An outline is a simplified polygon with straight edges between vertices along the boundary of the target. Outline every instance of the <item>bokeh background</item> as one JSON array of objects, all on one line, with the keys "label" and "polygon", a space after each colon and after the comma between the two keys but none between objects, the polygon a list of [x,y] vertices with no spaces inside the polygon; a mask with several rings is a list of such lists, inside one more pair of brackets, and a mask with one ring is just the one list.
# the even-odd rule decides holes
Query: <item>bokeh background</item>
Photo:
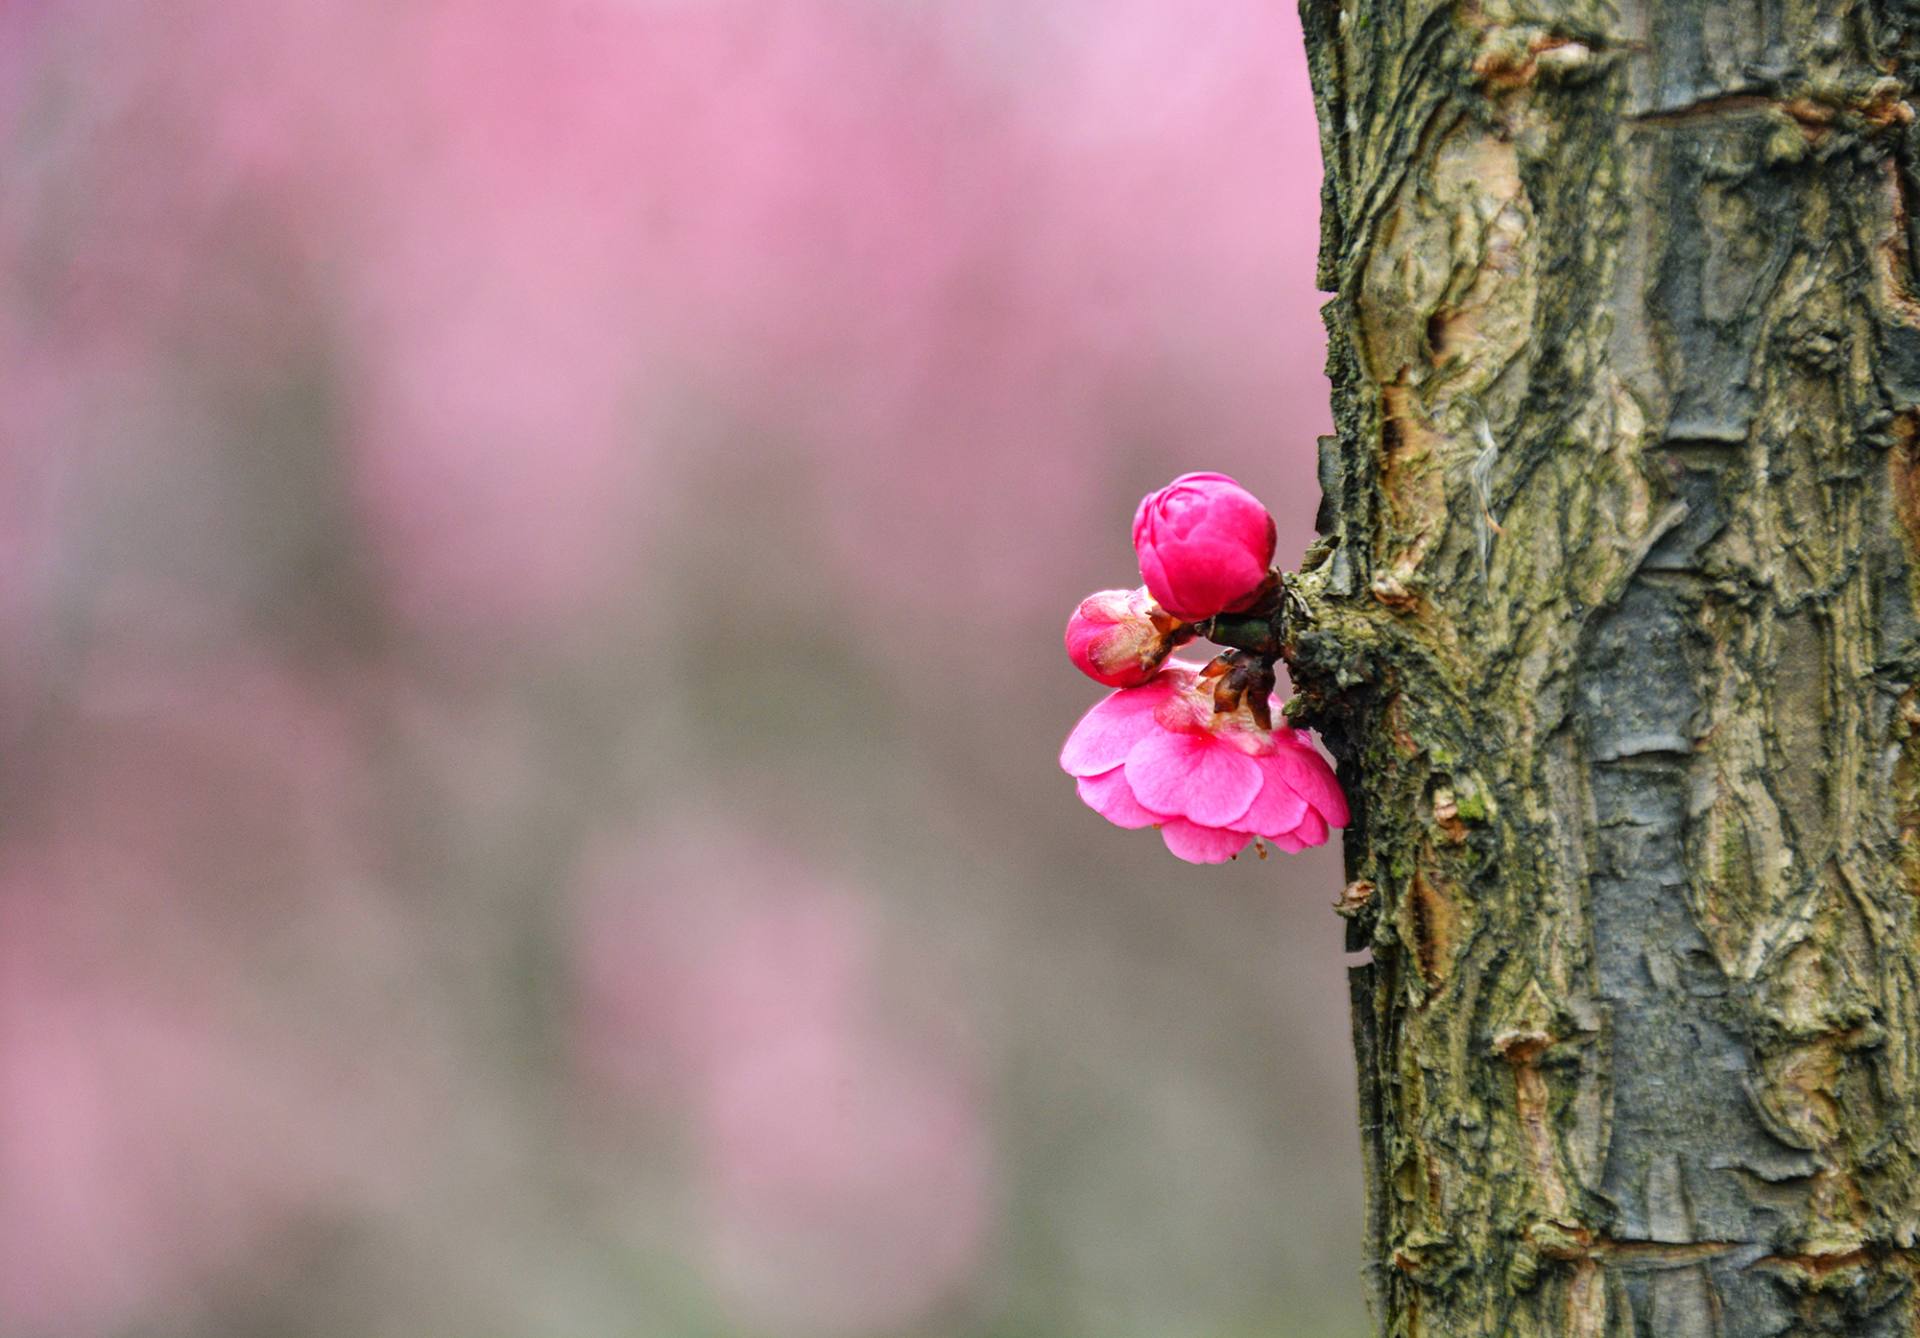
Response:
[{"label": "bokeh background", "polygon": [[1135,582],[1127,527],[1137,496],[1187,468],[1232,471],[1271,504],[1289,565],[1311,537],[1314,436],[1328,427],[1313,269],[1319,166],[1296,17],[1272,0],[0,0],[0,1338],[1353,1338],[1361,1333],[1357,1146],[1333,851],[1198,870],[1079,807],[1056,746],[1100,691],[1066,665],[1059,629],[1081,593]]}]

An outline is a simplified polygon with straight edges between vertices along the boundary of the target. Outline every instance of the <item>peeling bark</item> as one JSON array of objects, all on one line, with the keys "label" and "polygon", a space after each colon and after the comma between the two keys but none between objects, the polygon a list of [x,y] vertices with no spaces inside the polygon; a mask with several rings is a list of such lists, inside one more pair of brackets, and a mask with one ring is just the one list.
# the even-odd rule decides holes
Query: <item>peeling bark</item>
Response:
[{"label": "peeling bark", "polygon": [[1357,807],[1347,843],[1352,980],[1369,1198],[1368,1279],[1384,1335],[1920,1335],[1920,623],[1920,305],[1914,271],[1915,118],[1908,99],[1920,53],[1920,4],[1861,0],[1303,0],[1326,167],[1322,252],[1337,435],[1322,442],[1323,539],[1296,585],[1310,616],[1288,645],[1299,715],[1330,739]]}]

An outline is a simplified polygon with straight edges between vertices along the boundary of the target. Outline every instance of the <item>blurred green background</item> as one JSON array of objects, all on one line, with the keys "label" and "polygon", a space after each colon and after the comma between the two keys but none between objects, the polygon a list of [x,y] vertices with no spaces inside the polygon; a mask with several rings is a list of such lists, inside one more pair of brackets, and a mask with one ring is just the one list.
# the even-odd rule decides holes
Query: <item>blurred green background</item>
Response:
[{"label": "blurred green background", "polygon": [[1138,496],[1189,468],[1233,472],[1273,508],[1289,567],[1312,536],[1314,435],[1328,430],[1315,293],[1318,144],[1292,7],[1247,0],[577,0],[573,3],[15,0],[0,7],[0,1334],[10,1338],[597,1338],[1357,1338],[1360,1199],[1335,850],[1201,870],[1081,808],[1055,754],[1098,690],[1066,664],[1059,632],[1082,593],[1137,583],[1127,529]]}]

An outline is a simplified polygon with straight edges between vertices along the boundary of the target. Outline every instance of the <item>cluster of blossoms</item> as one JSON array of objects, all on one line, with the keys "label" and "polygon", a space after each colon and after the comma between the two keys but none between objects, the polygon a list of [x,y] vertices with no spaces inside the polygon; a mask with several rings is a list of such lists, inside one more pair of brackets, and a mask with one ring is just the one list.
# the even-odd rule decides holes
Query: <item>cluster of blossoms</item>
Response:
[{"label": "cluster of blossoms", "polygon": [[[1066,649],[1077,668],[1115,691],[1091,709],[1071,732],[1059,759],[1088,806],[1122,828],[1157,827],[1172,854],[1194,863],[1217,863],[1235,857],[1252,840],[1265,856],[1264,837],[1286,852],[1320,844],[1348,820],[1347,804],[1329,765],[1301,734],[1273,720],[1272,705],[1285,584],[1272,563],[1276,540],[1274,521],[1257,499],[1224,474],[1186,474],[1142,500],[1132,527],[1144,588],[1095,592],[1080,603],[1066,629]],[[1198,635],[1227,648],[1205,666],[1168,657]]]}]

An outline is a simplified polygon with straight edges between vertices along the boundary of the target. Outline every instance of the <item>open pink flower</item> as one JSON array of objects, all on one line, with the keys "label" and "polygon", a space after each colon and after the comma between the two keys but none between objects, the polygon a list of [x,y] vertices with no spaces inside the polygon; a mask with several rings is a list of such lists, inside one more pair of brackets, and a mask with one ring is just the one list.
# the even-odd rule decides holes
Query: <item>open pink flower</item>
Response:
[{"label": "open pink flower", "polygon": [[1078,793],[1091,808],[1122,828],[1158,827],[1170,852],[1192,863],[1218,863],[1235,856],[1255,835],[1269,839],[1285,852],[1325,843],[1331,827],[1345,826],[1349,816],[1346,801],[1328,763],[1297,733],[1284,725],[1262,730],[1244,710],[1216,714],[1196,666],[1176,659],[1144,686],[1116,691],[1092,708],[1074,728],[1061,753],[1062,768],[1077,779]]},{"label": "open pink flower", "polygon": [[1232,478],[1219,473],[1188,473],[1142,499],[1133,522],[1132,536],[1146,588],[1164,609],[1184,621],[1199,621],[1243,607],[1265,580],[1276,546],[1276,525],[1264,506]]},{"label": "open pink flower", "polygon": [[1083,599],[1066,625],[1065,642],[1071,661],[1084,673],[1107,686],[1121,688],[1137,686],[1152,678],[1174,646],[1173,620],[1161,612],[1144,589],[1099,591]]}]

